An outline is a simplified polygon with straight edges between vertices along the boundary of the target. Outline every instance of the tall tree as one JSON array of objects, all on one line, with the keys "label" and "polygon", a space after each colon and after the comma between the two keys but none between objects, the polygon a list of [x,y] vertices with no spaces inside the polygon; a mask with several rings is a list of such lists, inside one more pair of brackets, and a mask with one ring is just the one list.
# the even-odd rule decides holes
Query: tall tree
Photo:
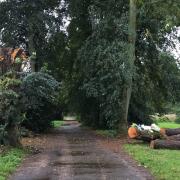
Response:
[{"label": "tall tree", "polygon": [[[128,43],[128,39],[127,26],[128,28],[127,14],[131,8],[127,1],[113,1],[109,6],[107,0],[103,2],[97,0],[89,5],[89,18],[92,24],[92,34],[87,39],[85,43],[81,48],[78,54],[76,69],[78,69],[77,82],[77,93],[79,90],[79,100],[82,104],[81,109],[83,111],[83,119],[92,125],[106,126],[115,128],[119,127],[122,131],[126,129],[127,119],[128,114],[128,121],[145,121],[147,122],[149,114],[160,111],[166,99],[166,95],[169,90],[164,84],[165,80],[162,76],[163,73],[161,68],[163,63],[159,57],[160,54],[163,49],[166,42],[170,43],[168,36],[171,32],[174,26],[176,26],[178,22],[172,20],[170,29],[166,29],[168,16],[172,16],[176,17],[176,13],[169,13],[166,5],[166,2],[158,1],[158,4],[162,6],[163,13],[157,13],[157,7],[150,1],[138,1],[136,5],[138,9],[137,16],[130,16],[132,21],[129,21],[129,37],[130,41]],[[82,108],[88,106],[88,112]],[[176,65],[175,60],[173,60],[172,64]],[[131,52],[127,56],[127,52]],[[118,88],[120,92],[116,92]],[[132,98],[130,99],[132,93]]]},{"label": "tall tree", "polygon": [[133,76],[135,68],[136,52],[136,19],[137,15],[136,11],[136,1],[138,0],[130,0],[129,7],[129,33],[128,37],[129,45],[129,73],[130,71],[129,78],[129,82],[127,83],[127,87],[125,87],[124,92],[125,90],[124,99],[124,109],[122,117],[122,122],[125,122],[122,124],[121,122],[119,125],[120,132],[125,131],[126,131],[127,127],[128,119],[128,115],[129,107],[131,96],[132,90]]},{"label": "tall tree", "polygon": [[15,47],[22,47],[27,50],[31,53],[36,51],[39,65],[42,65],[42,62],[45,57],[46,53],[45,48],[50,36],[54,33],[60,31],[60,27],[62,23],[62,16],[61,0],[45,0],[35,1],[37,0],[30,1],[8,0],[6,1],[0,2],[0,22],[1,42],[4,46]]}]

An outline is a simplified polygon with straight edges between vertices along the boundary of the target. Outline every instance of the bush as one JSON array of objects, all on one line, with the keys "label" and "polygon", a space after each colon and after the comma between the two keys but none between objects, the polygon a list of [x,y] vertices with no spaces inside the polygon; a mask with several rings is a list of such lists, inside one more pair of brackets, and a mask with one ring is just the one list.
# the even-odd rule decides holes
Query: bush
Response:
[{"label": "bush", "polygon": [[26,118],[22,125],[26,127],[26,128],[36,132],[42,132],[46,130],[50,127],[51,127],[51,120],[53,119],[54,111],[59,103],[57,101],[58,97],[59,83],[51,76],[45,73],[39,72],[37,73],[33,73],[24,78],[22,85],[23,94],[25,102],[24,103],[26,110]]},{"label": "bush", "polygon": [[23,119],[24,112],[23,111],[22,101],[20,87],[21,81],[15,78],[9,76],[7,77],[4,76],[0,81],[0,144],[12,145],[13,146],[18,146],[20,145],[19,140],[19,134],[18,136],[19,130],[19,126]]},{"label": "bush", "polygon": [[176,123],[180,124],[180,116],[178,116],[175,121]]},{"label": "bush", "polygon": [[151,115],[151,118],[153,122],[159,124],[157,123],[166,122],[172,122],[172,120],[171,120],[167,117],[164,115],[160,116],[159,114],[154,114],[156,115]]}]

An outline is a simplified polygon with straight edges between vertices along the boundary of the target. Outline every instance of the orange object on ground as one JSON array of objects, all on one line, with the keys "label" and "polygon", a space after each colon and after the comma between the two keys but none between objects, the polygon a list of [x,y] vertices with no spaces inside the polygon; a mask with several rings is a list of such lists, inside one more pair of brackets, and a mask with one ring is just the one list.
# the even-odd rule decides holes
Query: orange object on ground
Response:
[{"label": "orange object on ground", "polygon": [[3,61],[4,59],[4,57],[0,55],[0,61]]},{"label": "orange object on ground", "polygon": [[161,128],[160,131],[161,136],[162,135],[166,135],[166,129],[165,128]]},{"label": "orange object on ground", "polygon": [[130,138],[135,138],[139,136],[137,129],[134,127],[130,127],[128,130],[128,134]]}]

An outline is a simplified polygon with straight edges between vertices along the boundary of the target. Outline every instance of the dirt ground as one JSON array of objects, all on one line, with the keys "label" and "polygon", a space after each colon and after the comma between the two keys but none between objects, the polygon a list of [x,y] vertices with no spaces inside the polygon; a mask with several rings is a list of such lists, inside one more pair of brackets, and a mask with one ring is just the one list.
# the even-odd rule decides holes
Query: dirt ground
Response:
[{"label": "dirt ground", "polygon": [[24,160],[22,164],[17,170],[9,179],[12,180],[150,180],[154,178],[151,175],[145,168],[139,167],[137,163],[125,153],[122,149],[122,144],[127,140],[123,138],[115,139],[109,139],[98,136],[92,131],[81,127],[79,123],[75,122],[67,122],[63,127],[56,129],[50,133],[46,135],[42,135],[32,138],[24,138],[22,142],[24,146],[31,146],[35,149],[34,154],[30,155]]}]

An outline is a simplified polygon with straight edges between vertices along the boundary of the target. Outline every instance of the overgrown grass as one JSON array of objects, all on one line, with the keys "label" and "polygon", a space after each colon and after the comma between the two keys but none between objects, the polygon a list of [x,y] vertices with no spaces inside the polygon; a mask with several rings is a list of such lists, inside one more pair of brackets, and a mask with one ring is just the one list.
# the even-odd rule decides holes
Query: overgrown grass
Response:
[{"label": "overgrown grass", "polygon": [[109,137],[111,137],[112,138],[117,136],[117,131],[113,130],[96,130],[96,134],[98,134],[102,136]]},{"label": "overgrown grass", "polygon": [[142,145],[128,144],[124,146],[124,149],[131,155],[143,166],[149,169],[156,178],[158,180],[179,180],[180,176],[180,151],[176,150],[158,150],[150,149],[149,145]]},{"label": "overgrown grass", "polygon": [[60,120],[54,120],[53,122],[52,120],[52,124],[54,128],[58,128],[62,126],[64,123],[64,121]]},{"label": "overgrown grass", "polygon": [[0,180],[4,180],[8,178],[6,177],[13,172],[21,162],[26,153],[23,150],[19,149],[11,149],[6,152],[7,153],[0,154]]},{"label": "overgrown grass", "polygon": [[158,125],[159,127],[164,128],[180,128],[180,124],[178,124],[174,122],[159,122]]}]

